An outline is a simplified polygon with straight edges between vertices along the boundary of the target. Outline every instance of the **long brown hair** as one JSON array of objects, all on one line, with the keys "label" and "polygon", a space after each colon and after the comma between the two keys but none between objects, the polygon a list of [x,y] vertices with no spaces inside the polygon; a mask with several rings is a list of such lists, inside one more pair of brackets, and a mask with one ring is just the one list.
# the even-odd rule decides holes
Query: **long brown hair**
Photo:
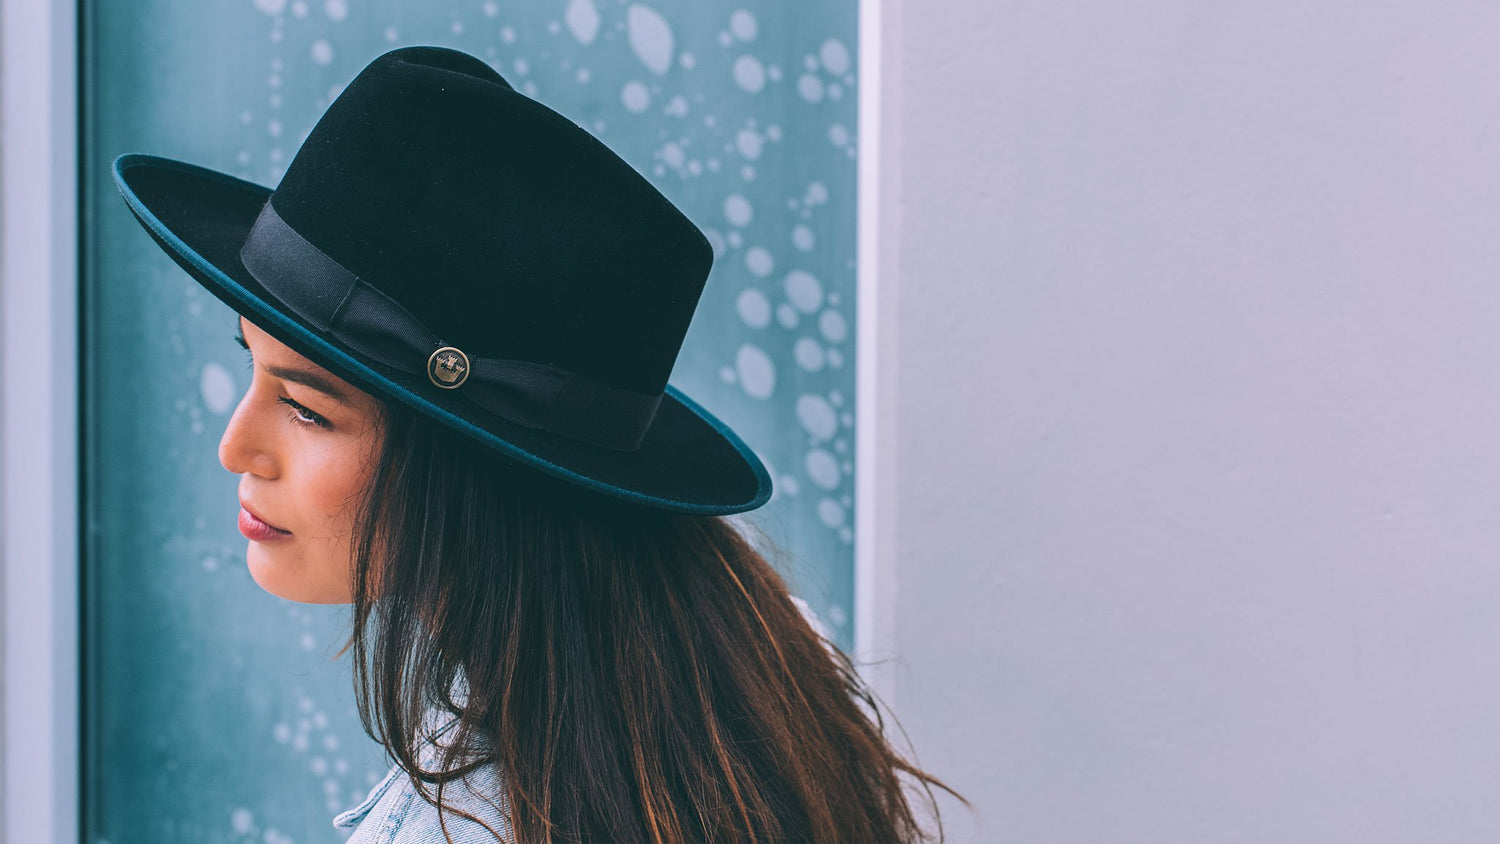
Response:
[{"label": "long brown hair", "polygon": [[[903,842],[932,840],[911,810],[901,774],[920,785],[937,816],[931,785],[962,796],[891,749],[876,699],[845,655],[815,631],[793,601],[782,578],[728,519],[648,509],[580,490],[515,465],[401,407],[384,407],[384,441],[356,534],[351,639],[357,703],[364,727],[404,767],[427,802],[442,806],[424,784],[445,784],[487,763],[502,770],[505,793],[517,842]],[[458,717],[439,770],[423,771],[417,750],[430,706]]]}]

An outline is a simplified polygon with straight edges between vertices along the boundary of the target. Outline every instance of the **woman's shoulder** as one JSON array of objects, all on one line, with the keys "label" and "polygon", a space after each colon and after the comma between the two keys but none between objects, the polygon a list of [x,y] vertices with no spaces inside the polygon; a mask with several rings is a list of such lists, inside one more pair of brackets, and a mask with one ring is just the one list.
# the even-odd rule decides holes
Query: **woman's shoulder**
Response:
[{"label": "woman's shoulder", "polygon": [[[420,795],[406,770],[397,765],[370,792],[363,802],[333,818],[333,826],[342,829],[355,828],[346,844],[461,844],[512,842],[514,838],[502,779],[496,765],[488,764],[442,786],[442,812]],[[437,763],[436,744],[457,723],[455,718],[437,731],[418,755],[423,768],[432,769]],[[436,785],[427,785],[428,792],[436,796]],[[458,811],[474,817],[474,821],[461,815]]]}]

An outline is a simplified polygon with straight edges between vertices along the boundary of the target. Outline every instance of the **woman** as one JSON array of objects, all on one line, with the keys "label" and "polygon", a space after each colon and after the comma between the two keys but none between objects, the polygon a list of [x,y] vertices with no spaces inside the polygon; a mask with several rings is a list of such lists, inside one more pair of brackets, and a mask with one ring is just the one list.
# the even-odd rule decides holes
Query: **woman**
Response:
[{"label": "woman", "polygon": [[666,383],[712,262],[705,237],[637,172],[571,121],[516,92],[485,63],[454,50],[420,47],[386,53],[351,82],[309,135],[275,191],[179,162],[136,154],[116,160],[116,181],[136,218],[177,263],[242,315],[240,341],[251,354],[252,381],[221,439],[220,462],[237,475],[249,571],[266,590],[293,601],[351,603],[356,694],[365,728],[398,762],[367,800],[335,822],[358,827],[351,841],[906,841],[923,837],[898,775],[947,788],[890,749],[875,702],[846,658],[814,631],[776,573],[723,516],[758,508],[771,494],[766,468],[733,432]]}]

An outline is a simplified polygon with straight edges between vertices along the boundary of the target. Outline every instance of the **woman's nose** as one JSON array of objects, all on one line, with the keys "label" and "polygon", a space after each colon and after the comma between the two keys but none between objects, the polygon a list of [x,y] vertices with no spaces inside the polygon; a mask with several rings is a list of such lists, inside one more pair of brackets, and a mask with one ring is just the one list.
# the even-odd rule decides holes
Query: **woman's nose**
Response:
[{"label": "woman's nose", "polygon": [[247,391],[235,409],[224,431],[219,444],[218,454],[221,465],[231,473],[238,474],[251,473],[268,479],[274,478],[277,472],[277,464],[269,442],[267,421],[262,414],[256,413],[251,391]]}]

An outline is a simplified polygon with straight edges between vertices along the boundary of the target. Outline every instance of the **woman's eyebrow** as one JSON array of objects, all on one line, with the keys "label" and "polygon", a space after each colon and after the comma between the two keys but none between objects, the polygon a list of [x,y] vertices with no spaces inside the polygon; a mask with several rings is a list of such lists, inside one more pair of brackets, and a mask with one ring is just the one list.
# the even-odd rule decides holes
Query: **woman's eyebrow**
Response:
[{"label": "woman's eyebrow", "polygon": [[[268,365],[263,367],[266,372],[274,377],[303,385],[327,395],[340,403],[347,404],[347,393],[318,372],[296,368]],[[248,351],[249,347],[244,337],[243,326],[243,315],[236,322],[237,332],[235,340]]]},{"label": "woman's eyebrow", "polygon": [[347,396],[345,392],[319,373],[302,369],[274,366],[269,365],[264,367],[265,371],[274,377],[303,385],[327,395],[340,403],[347,403]]}]

